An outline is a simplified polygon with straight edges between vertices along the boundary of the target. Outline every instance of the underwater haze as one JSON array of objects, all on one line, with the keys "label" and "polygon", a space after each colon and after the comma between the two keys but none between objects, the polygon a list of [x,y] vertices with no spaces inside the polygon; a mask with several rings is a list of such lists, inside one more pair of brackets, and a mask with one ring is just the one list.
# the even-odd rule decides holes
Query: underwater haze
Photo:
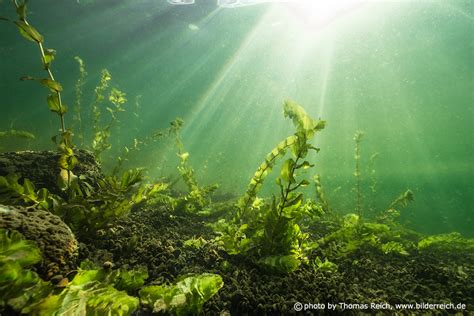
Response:
[{"label": "underwater haze", "polygon": [[[327,127],[315,137],[314,144],[321,148],[320,154],[312,156],[316,163],[313,173],[319,174],[334,208],[344,214],[354,210],[354,132],[362,131],[360,166],[364,205],[380,209],[409,187],[416,199],[401,216],[409,226],[424,233],[443,233],[458,231],[467,236],[474,236],[474,112],[474,35],[473,1],[314,1],[309,6],[303,2],[266,3],[230,8],[220,6],[214,1],[200,1],[187,5],[176,5],[160,0],[57,1],[43,0],[29,2],[29,19],[57,52],[53,72],[66,89],[62,95],[72,111],[76,96],[73,89],[79,77],[79,68],[74,56],[83,59],[88,74],[85,78],[81,108],[84,128],[90,126],[91,106],[102,69],[109,69],[112,79],[110,84],[126,94],[127,101],[110,138],[112,147],[104,156],[104,166],[125,146],[158,130],[165,130],[176,116],[183,119],[182,139],[199,181],[206,184],[219,183],[219,193],[239,196],[263,158],[279,141],[292,133],[292,124],[282,116],[282,102],[290,98],[301,104],[312,117],[327,120]],[[0,60],[1,130],[26,130],[37,136],[33,141],[3,141],[2,150],[55,148],[50,138],[58,130],[57,121],[46,108],[44,88],[32,82],[17,80],[24,75],[41,77],[38,49],[20,37],[14,25],[2,23],[0,29]],[[127,162],[146,166],[151,177],[169,177],[176,173],[178,158],[172,144],[164,137]],[[0,16],[15,17],[9,0],[0,1]],[[264,192],[270,197],[274,180],[265,185]],[[73,126],[73,114],[69,112],[65,122]],[[376,177],[376,193],[368,189]]]},{"label": "underwater haze", "polygon": [[339,0],[0,0],[0,315],[286,315],[340,312],[348,315],[373,314],[474,314],[474,0],[383,1]]}]

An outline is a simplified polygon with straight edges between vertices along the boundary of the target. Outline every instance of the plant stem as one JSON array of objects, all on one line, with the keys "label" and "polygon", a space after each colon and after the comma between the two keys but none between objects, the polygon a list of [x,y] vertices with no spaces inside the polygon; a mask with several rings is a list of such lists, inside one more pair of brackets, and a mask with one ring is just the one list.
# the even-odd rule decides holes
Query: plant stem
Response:
[{"label": "plant stem", "polygon": [[[55,91],[58,97],[59,105],[59,110],[60,122],[61,132],[63,135],[66,131],[64,116],[64,112],[65,112],[63,108],[61,94],[59,91]],[[40,41],[36,41],[39,47],[41,56],[41,59],[45,69],[47,71],[49,78],[53,81],[55,81],[54,77],[49,66],[45,63],[46,57],[42,43]],[[13,0],[14,4],[17,9],[19,9],[20,5],[18,4],[17,0]],[[30,25],[26,19],[27,18],[21,18],[21,19],[26,25],[30,26]],[[69,143],[68,146],[70,145]]]}]

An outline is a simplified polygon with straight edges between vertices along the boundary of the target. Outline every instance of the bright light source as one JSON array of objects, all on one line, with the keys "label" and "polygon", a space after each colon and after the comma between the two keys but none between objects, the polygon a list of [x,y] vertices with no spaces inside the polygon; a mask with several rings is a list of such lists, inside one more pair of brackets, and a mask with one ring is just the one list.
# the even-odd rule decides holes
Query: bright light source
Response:
[{"label": "bright light source", "polygon": [[193,0],[167,0],[168,2],[168,3],[176,5],[184,5],[193,4],[196,2]]},{"label": "bright light source", "polygon": [[298,1],[290,1],[285,4],[290,11],[300,19],[301,19],[303,23],[313,28],[320,28],[327,25],[333,21],[362,6],[367,1],[353,0],[323,1],[323,0],[304,0]]}]

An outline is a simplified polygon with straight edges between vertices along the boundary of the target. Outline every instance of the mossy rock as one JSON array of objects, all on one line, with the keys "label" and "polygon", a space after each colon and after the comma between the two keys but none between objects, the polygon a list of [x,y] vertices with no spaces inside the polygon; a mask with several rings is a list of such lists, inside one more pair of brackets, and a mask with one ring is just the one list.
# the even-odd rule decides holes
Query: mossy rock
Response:
[{"label": "mossy rock", "polygon": [[[19,176],[21,183],[25,178],[30,179],[37,189],[46,188],[52,193],[62,195],[63,193],[58,184],[58,177],[60,170],[58,163],[61,154],[56,151],[21,151],[19,152],[12,152],[0,153],[0,176],[6,176],[9,174],[15,174]],[[103,177],[100,166],[91,153],[85,150],[76,150],[75,154],[78,160],[78,164],[74,167],[73,172],[76,176],[83,176],[90,180],[89,182],[93,184],[96,183],[96,180]]]},{"label": "mossy rock", "polygon": [[26,239],[34,241],[41,251],[43,260],[35,266],[38,273],[42,276],[48,279],[55,275],[60,274],[64,275],[76,268],[75,264],[78,256],[78,244],[74,235],[68,226],[59,217],[41,209],[20,207],[16,207],[0,205],[0,228],[19,231]]}]

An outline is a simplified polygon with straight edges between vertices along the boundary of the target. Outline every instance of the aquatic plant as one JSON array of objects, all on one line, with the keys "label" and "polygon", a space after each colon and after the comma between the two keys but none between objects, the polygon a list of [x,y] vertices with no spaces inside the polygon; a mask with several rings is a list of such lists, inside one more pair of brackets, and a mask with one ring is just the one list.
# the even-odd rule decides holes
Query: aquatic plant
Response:
[{"label": "aquatic plant", "polygon": [[389,209],[401,207],[405,207],[410,203],[414,201],[414,196],[413,192],[409,189],[402,193],[396,198],[391,202],[388,208]]},{"label": "aquatic plant", "polygon": [[100,230],[113,220],[127,215],[132,208],[166,189],[166,185],[160,183],[148,184],[143,183],[143,174],[141,169],[133,169],[123,172],[120,177],[114,176],[110,176],[97,180],[98,190],[91,190],[91,185],[84,180],[74,188],[74,192],[68,196],[68,200],[62,203],[55,213],[61,217],[69,226],[82,235],[90,235]]},{"label": "aquatic plant", "polygon": [[[72,170],[77,163],[77,158],[74,156],[72,138],[72,131],[66,128],[65,121],[65,114],[67,111],[67,106],[63,103],[61,94],[62,90],[61,84],[55,80],[51,69],[51,65],[55,58],[56,51],[53,49],[44,48],[44,39],[37,29],[30,24],[27,19],[27,0],[12,0],[12,1],[19,19],[15,21],[2,17],[0,19],[3,20],[13,22],[17,27],[21,35],[28,40],[37,43],[40,52],[42,65],[47,74],[47,78],[36,78],[29,76],[22,76],[21,81],[30,80],[38,82],[49,90],[50,94],[47,97],[47,103],[50,111],[58,115],[60,122],[60,135],[58,147],[62,154],[59,161],[59,166],[61,170],[65,170],[63,176],[68,186],[72,177],[73,177]],[[52,139],[56,140],[57,136]]]},{"label": "aquatic plant", "polygon": [[29,313],[29,305],[48,295],[48,293],[52,291],[52,287],[49,282],[45,282],[34,272],[27,268],[41,261],[41,255],[40,251],[34,242],[26,240],[19,232],[0,229],[0,313],[8,306],[16,312]]},{"label": "aquatic plant", "polygon": [[334,263],[328,260],[326,257],[324,261],[323,261],[318,257],[317,256],[313,262],[313,267],[315,271],[321,271],[325,273],[333,273],[337,271],[338,270],[338,266]]},{"label": "aquatic plant", "polygon": [[418,241],[418,250],[423,251],[438,249],[442,251],[449,252],[454,250],[458,250],[467,253],[474,250],[474,238],[469,239],[462,237],[461,233],[455,232],[451,232],[453,233],[428,236]]},{"label": "aquatic plant", "polygon": [[103,179],[97,179],[96,187],[89,183],[86,178],[78,179],[72,183],[65,197],[53,194],[45,188],[37,190],[29,179],[23,179],[23,184],[19,184],[19,176],[11,174],[6,177],[0,177],[0,203],[11,205],[17,205],[36,206],[60,216],[78,235],[91,237],[114,219],[127,215],[132,208],[148,199],[158,195],[166,189],[167,185],[161,183],[147,184],[143,183],[143,175],[141,169],[132,169],[124,172],[120,177],[110,176]]},{"label": "aquatic plant", "polygon": [[81,264],[80,268],[72,281],[67,284],[61,292],[57,293],[51,293],[43,299],[30,306],[29,310],[32,314],[41,315],[69,314],[76,315],[130,315],[139,307],[139,299],[130,295],[124,290],[131,291],[135,291],[142,286],[148,275],[145,270],[129,271],[124,269],[116,270],[93,268],[89,262]]},{"label": "aquatic plant", "polygon": [[354,151],[355,151],[354,157],[355,161],[355,169],[354,174],[356,182],[355,186],[354,191],[356,195],[355,204],[355,212],[360,218],[362,211],[363,206],[362,201],[363,197],[361,183],[361,169],[360,165],[361,153],[360,154],[361,146],[360,146],[362,139],[363,135],[363,131],[356,131],[356,132],[353,138],[355,142],[355,147]]},{"label": "aquatic plant", "polygon": [[394,241],[391,241],[387,243],[381,245],[381,249],[384,254],[392,253],[396,253],[404,255],[408,255],[409,254],[405,249],[402,244],[399,243]]},{"label": "aquatic plant", "polygon": [[[325,121],[312,119],[301,106],[292,101],[285,101],[284,106],[284,115],[292,119],[296,132],[281,142],[269,153],[252,178],[246,192],[237,203],[237,212],[230,223],[222,219],[215,224],[214,228],[220,235],[219,240],[229,254],[245,253],[250,252],[257,257],[258,264],[270,270],[281,272],[288,272],[296,270],[301,263],[306,260],[304,255],[307,245],[306,240],[309,236],[302,232],[297,223],[305,216],[312,213],[321,214],[322,210],[311,200],[305,201],[303,195],[298,189],[310,185],[307,179],[298,180],[297,172],[303,169],[307,169],[313,166],[306,158],[309,150],[320,150],[309,143],[315,133],[325,128]],[[256,196],[264,180],[279,158],[283,157],[289,148],[292,156],[283,162],[279,176],[276,181],[279,188],[279,198],[274,197],[269,205]]]},{"label": "aquatic plant", "polygon": [[206,186],[200,186],[195,177],[195,172],[189,163],[189,152],[185,151],[180,135],[180,131],[185,122],[182,119],[178,118],[173,121],[170,124],[169,134],[173,135],[175,139],[175,143],[177,150],[177,154],[180,160],[180,163],[177,169],[188,189],[188,192],[186,196],[178,200],[177,207],[178,209],[182,209],[186,212],[192,213],[196,213],[200,212],[205,214],[209,211],[208,208],[211,202],[211,194],[218,188],[217,184]]},{"label": "aquatic plant", "polygon": [[[118,153],[116,163],[112,170],[112,174],[114,175],[123,170],[124,164],[129,161],[133,158],[131,157],[136,158],[142,154],[141,150],[163,138],[166,134],[166,132],[161,130],[155,130],[150,134],[144,137],[135,137],[132,142],[127,145],[122,147],[119,154]],[[133,113],[134,117],[138,119],[140,117],[138,113],[140,108],[140,101],[141,95],[135,96],[135,103],[134,101],[135,108]],[[138,126],[141,124],[137,121],[136,126]]]},{"label": "aquatic plant", "polygon": [[318,246],[326,257],[335,258],[344,257],[364,247],[370,247],[378,250],[385,254],[392,253],[396,253],[400,255],[408,255],[407,248],[414,248],[410,241],[401,241],[399,232],[391,229],[389,225],[377,223],[362,222],[357,214],[350,213],[344,216],[342,225],[339,229],[323,237],[317,241]]},{"label": "aquatic plant", "polygon": [[202,248],[204,246],[210,242],[208,241],[201,236],[197,238],[193,237],[183,242],[183,246],[186,247],[198,249]]},{"label": "aquatic plant", "polygon": [[[54,287],[50,282],[44,281],[34,272],[27,268],[41,261],[41,254],[34,242],[25,240],[21,234],[15,231],[0,229],[0,313],[8,307],[23,314],[40,315],[131,315],[138,307],[140,302],[153,308],[155,312],[164,311],[184,315],[200,313],[203,304],[215,294],[223,285],[222,278],[218,275],[205,273],[180,278],[175,285],[149,286],[143,286],[148,276],[146,268],[140,267],[130,270],[124,267],[117,269],[106,267],[100,268],[88,260],[81,263],[80,267],[72,280],[63,279],[61,287]],[[140,299],[133,296],[139,289]]]},{"label": "aquatic plant", "polygon": [[143,287],[139,293],[141,303],[148,306],[155,313],[165,312],[177,315],[197,315],[201,313],[203,304],[218,292],[223,285],[222,277],[215,274],[206,273],[198,275],[192,275],[180,278],[176,284],[170,285],[148,286]]},{"label": "aquatic plant", "polygon": [[56,205],[59,198],[51,194],[48,190],[44,188],[36,190],[34,184],[28,179],[24,179],[22,184],[19,183],[19,176],[12,174],[5,177],[0,175],[0,204],[15,205],[20,205],[37,206],[47,210],[52,210],[54,205]]},{"label": "aquatic plant", "polygon": [[385,211],[381,213],[377,216],[377,220],[391,225],[395,225],[395,221],[400,218],[400,209],[406,207],[414,201],[414,196],[413,192],[409,189],[402,193],[393,200]]},{"label": "aquatic plant", "polygon": [[377,195],[377,177],[375,165],[376,161],[379,156],[379,155],[378,151],[370,156],[368,165],[369,183],[369,190],[370,194],[369,205],[369,210],[372,215],[375,213],[376,209],[375,203]]},{"label": "aquatic plant", "polygon": [[95,156],[98,161],[101,161],[101,154],[106,150],[110,149],[112,145],[109,140],[111,135],[111,130],[114,125],[118,123],[118,113],[125,111],[123,104],[127,102],[126,95],[125,93],[113,87],[109,93],[108,100],[112,105],[105,108],[111,116],[107,123],[103,124],[102,119],[102,112],[100,106],[105,97],[105,93],[109,86],[109,82],[112,78],[108,70],[104,69],[101,74],[101,78],[99,83],[94,90],[95,96],[94,100],[91,106],[92,110],[92,126],[93,130],[92,149]]},{"label": "aquatic plant", "polygon": [[35,139],[35,135],[27,131],[21,130],[9,129],[11,130],[4,131],[0,131],[0,138],[6,138],[11,137],[31,140]]},{"label": "aquatic plant", "polygon": [[328,214],[332,213],[330,209],[328,201],[325,196],[322,186],[320,176],[319,174],[313,177],[313,180],[315,184],[315,191],[316,195],[317,203],[321,208],[324,213],[324,214]]},{"label": "aquatic plant", "polygon": [[79,141],[79,145],[84,146],[84,134],[82,123],[82,103],[83,89],[87,75],[87,72],[85,68],[85,64],[83,60],[78,56],[73,57],[77,62],[79,66],[79,76],[75,84],[75,93],[76,101],[73,109],[74,111],[73,120],[76,125],[74,129],[77,137]]}]

